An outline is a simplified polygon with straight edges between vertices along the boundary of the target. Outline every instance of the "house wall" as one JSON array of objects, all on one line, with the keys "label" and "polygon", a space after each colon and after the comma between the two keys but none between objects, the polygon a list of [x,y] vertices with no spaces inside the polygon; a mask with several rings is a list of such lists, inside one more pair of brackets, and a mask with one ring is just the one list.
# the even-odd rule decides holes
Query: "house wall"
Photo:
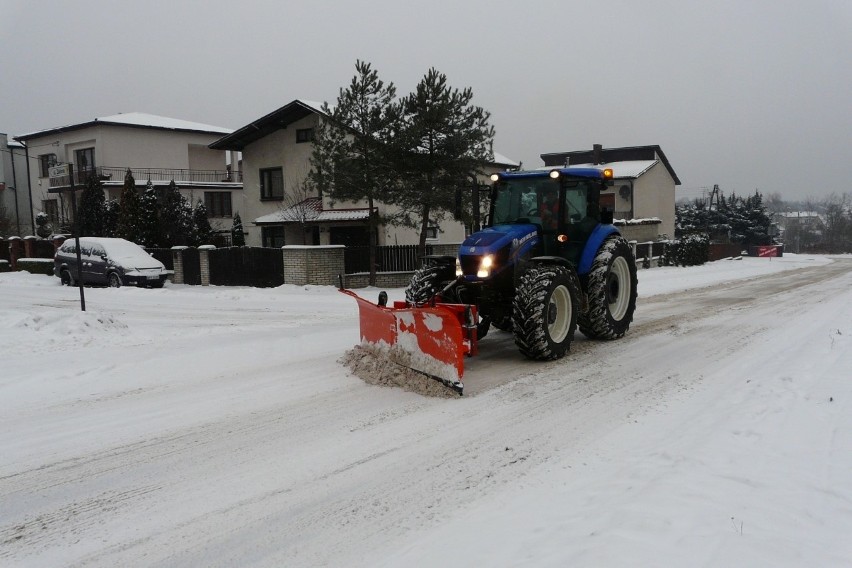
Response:
[{"label": "house wall", "polygon": [[[281,210],[309,196],[301,193],[299,188],[310,170],[310,161],[313,145],[309,143],[296,143],[296,129],[315,128],[319,119],[316,114],[295,122],[248,145],[242,151],[242,163],[246,213],[242,214],[246,236],[246,244],[250,246],[262,246],[261,228],[253,224],[255,219]],[[260,169],[282,167],[283,171],[285,200],[260,201]],[[394,226],[379,227],[378,245],[407,245],[419,243],[419,230]],[[433,244],[461,242],[465,236],[465,227],[449,216],[438,224],[439,230],[437,238],[426,241]],[[367,201],[351,202],[335,202],[333,207],[330,199],[325,195],[323,202],[323,209],[367,208]],[[285,231],[286,244],[302,244],[302,237],[297,228],[287,227]],[[324,226],[320,233],[320,245],[330,245],[330,234]],[[491,167],[482,178],[479,183],[490,183],[487,176],[503,168]],[[382,212],[394,213],[393,208],[377,204]],[[339,223],[343,225],[352,223]]]},{"label": "house wall", "polygon": [[[244,204],[245,211],[240,211],[246,236],[246,245],[258,247],[262,245],[260,228],[252,223],[256,218],[273,213],[293,204],[294,200],[301,201],[304,195],[297,199],[300,194],[299,187],[310,169],[311,143],[296,143],[296,129],[315,128],[318,120],[315,114],[293,123],[284,129],[278,130],[244,148],[242,152],[243,187],[245,197]],[[284,200],[260,201],[260,169],[281,167],[283,171],[285,197]],[[285,237],[290,244],[291,233],[296,243],[301,244],[301,237],[288,231]]]},{"label": "house wall", "polygon": [[[39,155],[55,154],[58,162],[75,163],[75,150],[95,147],[95,166],[129,168],[133,170],[149,168],[215,170],[225,171],[226,167],[226,151],[209,149],[207,145],[220,138],[221,134],[189,132],[101,124],[66,132],[53,132],[28,140],[31,162],[30,173],[33,201],[32,205],[33,217],[43,210],[42,200],[58,200],[57,194],[48,194],[49,178],[40,178]],[[183,189],[182,193],[194,206],[203,196],[203,191]],[[241,192],[232,191],[232,207],[235,212],[241,209],[243,200]],[[230,221],[211,219],[211,225],[218,229],[230,229]],[[108,198],[116,199],[120,194],[121,188],[107,190]],[[60,204],[60,216],[70,217],[68,204]]]},{"label": "house wall", "polygon": [[659,232],[673,238],[675,223],[675,184],[663,163],[659,162],[634,181],[633,195],[634,199],[634,219],[657,217],[662,221],[659,227]]},{"label": "house wall", "polygon": [[0,189],[0,212],[9,224],[8,228],[4,232],[8,232],[8,236],[24,236],[34,234],[33,217],[31,212],[30,195],[27,183],[26,171],[27,163],[25,149],[13,143],[10,147],[7,134],[0,133],[0,183],[4,184],[5,189]]}]

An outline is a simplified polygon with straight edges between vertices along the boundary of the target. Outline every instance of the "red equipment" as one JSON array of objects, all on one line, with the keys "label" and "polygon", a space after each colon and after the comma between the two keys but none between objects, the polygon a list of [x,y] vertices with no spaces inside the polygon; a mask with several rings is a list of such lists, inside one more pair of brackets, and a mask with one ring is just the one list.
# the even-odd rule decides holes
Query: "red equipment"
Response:
[{"label": "red equipment", "polygon": [[423,306],[413,306],[401,301],[393,301],[393,307],[386,307],[386,294],[375,304],[342,287],[341,292],[354,298],[358,302],[361,342],[388,348],[391,356],[397,363],[416,370],[440,381],[462,394],[463,389],[464,357],[478,354],[477,335],[478,313],[475,305],[434,302]]}]

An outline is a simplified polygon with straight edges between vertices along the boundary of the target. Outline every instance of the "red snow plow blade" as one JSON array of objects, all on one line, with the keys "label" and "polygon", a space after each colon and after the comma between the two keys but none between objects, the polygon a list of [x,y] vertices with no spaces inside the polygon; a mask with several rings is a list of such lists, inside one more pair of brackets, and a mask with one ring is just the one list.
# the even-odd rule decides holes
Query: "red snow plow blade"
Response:
[{"label": "red snow plow blade", "polygon": [[441,381],[461,394],[463,390],[464,357],[477,355],[477,323],[478,317],[475,306],[463,304],[447,304],[438,302],[421,306],[411,306],[405,302],[395,301],[392,308],[382,304],[381,296],[378,304],[367,301],[351,291],[341,288],[341,292],[354,298],[358,302],[361,342],[388,348],[393,361]]}]

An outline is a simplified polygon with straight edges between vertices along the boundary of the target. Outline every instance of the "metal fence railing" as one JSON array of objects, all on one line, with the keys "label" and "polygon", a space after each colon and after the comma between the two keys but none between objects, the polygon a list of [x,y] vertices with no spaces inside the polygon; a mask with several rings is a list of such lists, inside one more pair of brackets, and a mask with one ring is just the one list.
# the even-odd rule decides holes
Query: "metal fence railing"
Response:
[{"label": "metal fence railing", "polygon": [[[376,256],[376,272],[396,272],[417,270],[422,265],[422,260],[418,255],[418,245],[386,245],[377,247]],[[344,262],[346,274],[351,274],[370,271],[370,246],[347,246],[344,251]],[[426,245],[426,254],[432,254],[432,245]]]},{"label": "metal fence railing", "polygon": [[[241,171],[235,172],[228,170],[208,170],[157,168],[145,168],[135,169],[131,168],[131,172],[137,183],[149,180],[159,182],[167,182],[173,180],[177,183],[184,182],[199,182],[203,183],[222,182],[235,182],[240,184],[243,180]],[[87,170],[74,170],[74,182],[76,186],[83,186],[91,175],[98,175],[102,181],[123,181],[128,168],[124,167],[111,167],[102,166]],[[50,179],[50,188],[70,187],[71,176],[62,176]]]}]

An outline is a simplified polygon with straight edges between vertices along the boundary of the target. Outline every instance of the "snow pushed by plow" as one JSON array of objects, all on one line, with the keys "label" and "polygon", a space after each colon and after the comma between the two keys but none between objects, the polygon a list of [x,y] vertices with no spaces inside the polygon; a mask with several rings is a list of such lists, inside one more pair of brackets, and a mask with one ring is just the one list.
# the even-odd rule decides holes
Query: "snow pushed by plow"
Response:
[{"label": "snow pushed by plow", "polygon": [[[347,351],[339,362],[368,384],[397,387],[425,396],[443,398],[458,398],[459,394],[455,390],[439,381],[413,369],[412,354],[399,348],[364,343]],[[429,361],[417,364],[417,368],[427,368],[431,365],[440,363]]]}]

